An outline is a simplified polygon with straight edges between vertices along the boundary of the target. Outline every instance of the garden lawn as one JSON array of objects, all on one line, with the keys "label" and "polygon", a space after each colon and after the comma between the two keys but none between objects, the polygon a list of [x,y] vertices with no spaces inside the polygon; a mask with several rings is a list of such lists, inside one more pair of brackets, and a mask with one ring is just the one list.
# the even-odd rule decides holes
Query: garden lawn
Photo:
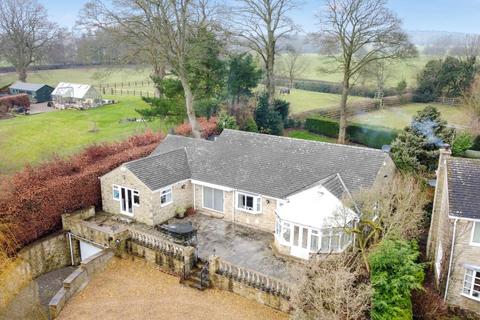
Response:
[{"label": "garden lawn", "polygon": [[[280,99],[284,99],[290,103],[290,114],[299,113],[317,109],[321,109],[325,108],[332,107],[339,105],[341,96],[336,94],[324,93],[294,89],[292,89],[290,94],[278,95],[277,97]],[[362,97],[350,96],[349,99],[350,102],[366,99]]]},{"label": "garden lawn", "polygon": [[[29,163],[35,164],[51,158],[56,154],[63,156],[71,154],[90,144],[99,142],[120,140],[137,133],[141,133],[148,129],[166,131],[172,125],[160,120],[146,123],[142,122],[129,122],[121,121],[122,119],[139,117],[135,110],[147,105],[138,97],[119,97],[119,103],[82,111],[76,110],[60,110],[42,114],[22,116],[0,121],[0,173],[10,173],[21,168]],[[93,128],[97,128],[97,132],[92,132]]]},{"label": "garden lawn", "polygon": [[334,138],[329,137],[312,133],[309,132],[304,130],[292,130],[287,132],[287,136],[293,138],[308,140],[317,141],[323,142],[336,143],[336,139]]},{"label": "garden lawn", "polygon": [[469,120],[464,107],[458,106],[453,106],[437,104],[433,104],[411,103],[403,106],[388,108],[374,112],[364,113],[353,117],[349,120],[353,122],[371,125],[376,125],[398,129],[402,129],[406,126],[410,124],[412,117],[416,115],[416,113],[428,105],[433,105],[440,111],[443,118],[451,125],[462,128],[469,125]]}]

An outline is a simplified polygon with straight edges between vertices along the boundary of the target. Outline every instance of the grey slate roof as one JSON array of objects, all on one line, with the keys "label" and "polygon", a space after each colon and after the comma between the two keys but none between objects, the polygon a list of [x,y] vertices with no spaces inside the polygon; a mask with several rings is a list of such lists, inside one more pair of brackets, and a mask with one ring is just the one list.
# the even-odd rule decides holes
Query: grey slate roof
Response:
[{"label": "grey slate roof", "polygon": [[182,148],[155,156],[151,156],[123,164],[127,168],[151,190],[156,190],[182,180],[190,178],[191,174],[188,163],[186,152],[184,148]]},{"label": "grey slate roof", "polygon": [[449,199],[450,215],[463,218],[476,219],[480,219],[480,160],[459,158],[448,158],[447,163],[448,191]]},{"label": "grey slate roof", "polygon": [[28,83],[22,82],[16,82],[10,86],[11,89],[15,89],[29,91],[36,91],[45,86],[48,86],[45,84]]},{"label": "grey slate roof", "polygon": [[[284,198],[320,181],[333,174],[339,173],[347,188],[352,192],[362,187],[369,187],[374,183],[377,173],[389,156],[380,150],[318,142],[231,130],[224,130],[215,142],[169,135],[149,157],[137,161],[146,161],[145,167],[154,166],[156,160],[163,161],[162,154],[167,155],[170,151],[184,147],[188,160],[188,164],[192,179],[277,198]],[[157,169],[148,169],[150,173]]]}]

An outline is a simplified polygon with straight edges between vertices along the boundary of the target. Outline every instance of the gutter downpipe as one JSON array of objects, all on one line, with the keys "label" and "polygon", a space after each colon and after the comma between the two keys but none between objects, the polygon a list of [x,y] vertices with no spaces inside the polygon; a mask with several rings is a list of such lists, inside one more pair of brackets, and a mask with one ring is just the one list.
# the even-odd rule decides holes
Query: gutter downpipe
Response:
[{"label": "gutter downpipe", "polygon": [[453,258],[456,234],[456,229],[458,218],[455,218],[454,223],[452,239],[452,243],[450,256],[449,263],[447,278],[445,291],[444,298],[444,302],[446,302],[448,293],[449,284],[451,272],[451,270]]}]

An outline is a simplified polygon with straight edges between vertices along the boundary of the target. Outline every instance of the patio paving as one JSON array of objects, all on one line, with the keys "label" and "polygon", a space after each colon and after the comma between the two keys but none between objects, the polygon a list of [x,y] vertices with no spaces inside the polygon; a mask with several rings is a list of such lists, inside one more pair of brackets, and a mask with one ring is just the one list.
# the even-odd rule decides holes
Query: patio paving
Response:
[{"label": "patio paving", "polygon": [[209,217],[202,214],[197,214],[181,219],[173,219],[169,222],[192,222],[197,230],[199,257],[205,259],[214,254],[231,263],[274,277],[287,281],[296,280],[301,272],[302,264],[290,259],[276,255],[271,248],[273,244],[274,238],[273,234],[266,232],[246,227],[216,218]]}]

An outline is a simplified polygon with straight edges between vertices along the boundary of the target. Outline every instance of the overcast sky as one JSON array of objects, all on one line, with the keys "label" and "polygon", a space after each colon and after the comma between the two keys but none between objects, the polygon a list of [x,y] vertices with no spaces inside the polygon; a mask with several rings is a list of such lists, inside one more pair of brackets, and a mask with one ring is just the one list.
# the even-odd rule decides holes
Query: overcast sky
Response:
[{"label": "overcast sky", "polygon": [[[428,31],[446,31],[470,33],[480,33],[480,0],[389,0],[388,5],[404,22],[404,28],[411,31],[415,30]],[[79,11],[87,0],[37,0],[46,7],[51,17],[61,25],[71,28],[75,23]],[[303,6],[291,14],[296,22],[302,26],[305,31],[313,31],[316,27],[315,13],[320,11],[324,0],[303,0]]]}]

